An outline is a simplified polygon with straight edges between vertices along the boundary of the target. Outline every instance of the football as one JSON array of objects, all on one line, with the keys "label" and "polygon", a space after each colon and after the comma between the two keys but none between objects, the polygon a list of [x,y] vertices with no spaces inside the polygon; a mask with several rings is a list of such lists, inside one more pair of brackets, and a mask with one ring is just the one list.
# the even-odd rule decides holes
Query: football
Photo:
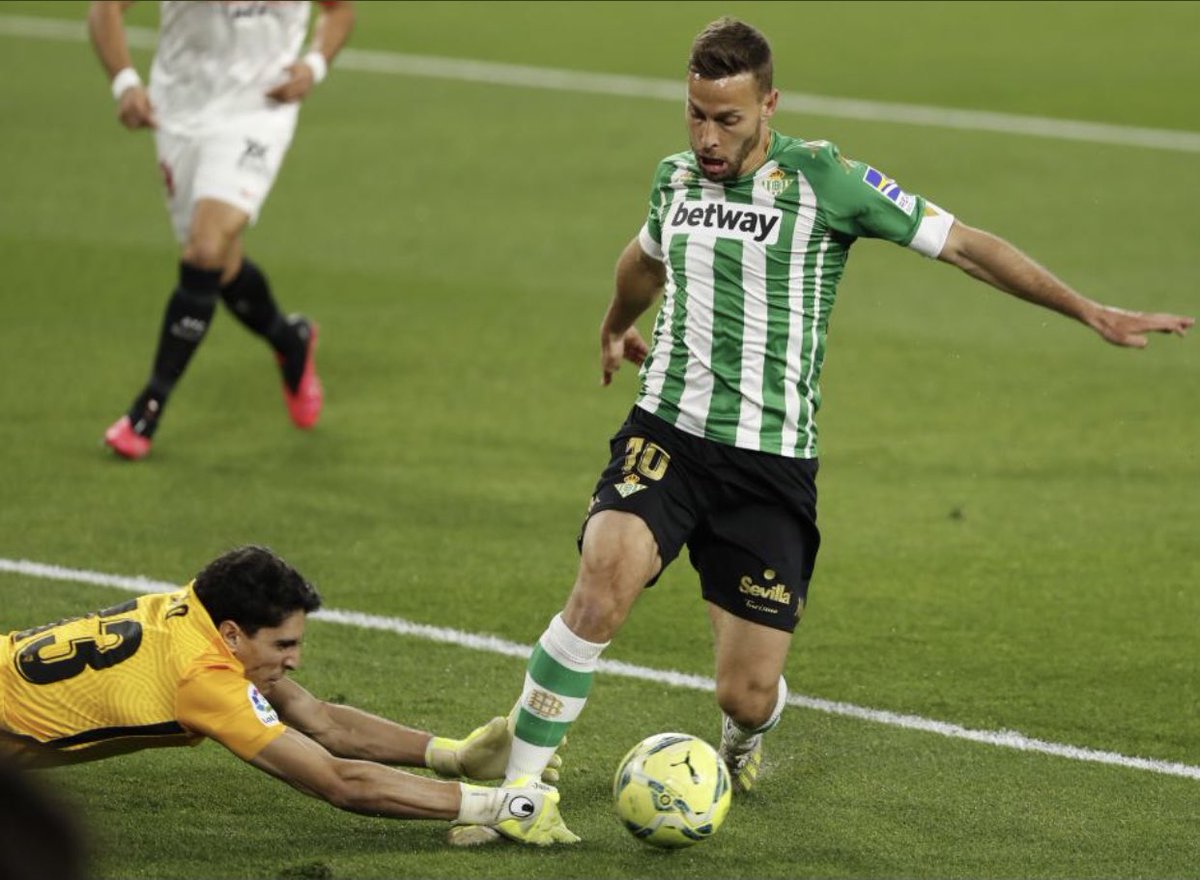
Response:
[{"label": "football", "polygon": [[655,847],[676,848],[690,846],[713,836],[722,823],[729,809],[731,797],[730,777],[724,763],[710,745],[697,737],[681,733],[661,733],[646,738],[630,749],[621,762],[614,777],[613,791],[617,816],[634,837]]}]

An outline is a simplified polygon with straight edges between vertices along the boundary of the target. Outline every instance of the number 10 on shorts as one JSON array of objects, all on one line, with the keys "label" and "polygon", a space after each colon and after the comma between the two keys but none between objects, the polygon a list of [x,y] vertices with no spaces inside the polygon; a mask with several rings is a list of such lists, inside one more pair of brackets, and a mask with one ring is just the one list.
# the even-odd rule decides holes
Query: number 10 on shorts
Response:
[{"label": "number 10 on shorts", "polygon": [[636,468],[637,473],[651,481],[658,481],[665,475],[670,461],[670,455],[658,445],[641,437],[632,437],[627,440],[625,457],[622,469],[624,473],[631,474]]}]

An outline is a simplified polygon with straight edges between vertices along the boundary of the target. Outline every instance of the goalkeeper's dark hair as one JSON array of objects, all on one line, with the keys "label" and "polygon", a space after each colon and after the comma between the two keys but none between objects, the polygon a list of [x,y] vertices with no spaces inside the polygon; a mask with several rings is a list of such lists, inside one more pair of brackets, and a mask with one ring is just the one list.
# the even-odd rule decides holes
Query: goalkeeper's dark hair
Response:
[{"label": "goalkeeper's dark hair", "polygon": [[267,547],[248,545],[228,552],[210,562],[195,578],[194,591],[215,625],[231,619],[251,637],[262,627],[276,627],[296,611],[313,612],[321,606],[321,599],[316,589],[291,566]]},{"label": "goalkeeper's dark hair", "polygon": [[761,96],[773,88],[773,60],[770,46],[764,35],[753,26],[727,15],[709,24],[697,36],[692,45],[688,65],[690,72],[708,80],[720,79],[748,72],[753,73]]}]

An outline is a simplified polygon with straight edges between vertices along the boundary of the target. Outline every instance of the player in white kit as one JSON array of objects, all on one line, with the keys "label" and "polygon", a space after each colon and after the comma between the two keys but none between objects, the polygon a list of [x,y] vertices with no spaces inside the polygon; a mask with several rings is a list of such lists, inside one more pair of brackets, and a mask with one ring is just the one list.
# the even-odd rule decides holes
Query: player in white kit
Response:
[{"label": "player in white kit", "polygon": [[278,309],[263,271],[242,253],[242,233],[255,220],[278,173],[296,127],[300,102],[322,79],[352,30],[355,16],[351,2],[321,2],[309,52],[302,51],[311,9],[309,1],[161,2],[159,43],[151,69],[149,89],[144,87],[128,52],[123,19],[129,0],[95,0],[88,13],[90,40],[109,76],[120,122],[130,129],[153,128],[173,229],[181,247],[178,282],[168,301],[150,378],[127,412],[105,434],[105,443],[125,459],[139,459],[147,455],[165,403],[209,327],[219,298],[244,325],[271,345],[282,373],[284,398],[292,421],[300,428],[311,428],[319,417],[324,394],[315,370],[316,324],[300,316],[285,317]]}]

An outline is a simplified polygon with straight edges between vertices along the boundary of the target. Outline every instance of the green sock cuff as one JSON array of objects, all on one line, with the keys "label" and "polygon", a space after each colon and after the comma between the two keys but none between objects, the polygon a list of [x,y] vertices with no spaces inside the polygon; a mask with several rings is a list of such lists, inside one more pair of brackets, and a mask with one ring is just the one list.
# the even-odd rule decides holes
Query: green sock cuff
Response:
[{"label": "green sock cuff", "polygon": [[551,655],[539,642],[534,648],[529,661],[528,670],[531,677],[540,687],[555,694],[575,698],[585,698],[589,693],[594,673],[577,671],[569,668]]},{"label": "green sock cuff", "polygon": [[570,728],[571,722],[558,722],[540,718],[523,708],[519,711],[514,734],[515,738],[539,747],[557,747]]}]

